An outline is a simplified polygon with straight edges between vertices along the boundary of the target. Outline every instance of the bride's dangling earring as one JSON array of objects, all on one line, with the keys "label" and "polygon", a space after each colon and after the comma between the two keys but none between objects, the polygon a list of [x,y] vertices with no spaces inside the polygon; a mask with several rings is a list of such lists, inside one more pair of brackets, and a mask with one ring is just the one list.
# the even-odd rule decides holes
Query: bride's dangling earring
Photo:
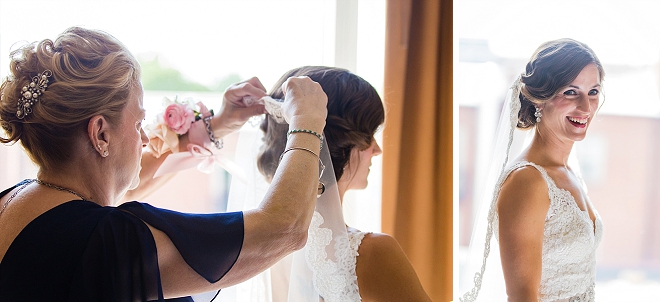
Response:
[{"label": "bride's dangling earring", "polygon": [[539,107],[535,107],[536,109],[534,115],[536,118],[536,122],[539,123],[540,123],[542,115],[541,110],[541,108]]}]

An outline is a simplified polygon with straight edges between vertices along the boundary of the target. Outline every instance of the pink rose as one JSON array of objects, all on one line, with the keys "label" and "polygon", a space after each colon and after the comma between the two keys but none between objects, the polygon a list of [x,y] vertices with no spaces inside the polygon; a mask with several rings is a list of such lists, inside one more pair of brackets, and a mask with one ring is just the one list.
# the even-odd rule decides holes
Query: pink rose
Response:
[{"label": "pink rose", "polygon": [[172,103],[165,110],[164,115],[165,125],[171,129],[171,130],[180,135],[187,133],[191,125],[195,120],[194,113],[192,109],[185,105],[176,103]]}]

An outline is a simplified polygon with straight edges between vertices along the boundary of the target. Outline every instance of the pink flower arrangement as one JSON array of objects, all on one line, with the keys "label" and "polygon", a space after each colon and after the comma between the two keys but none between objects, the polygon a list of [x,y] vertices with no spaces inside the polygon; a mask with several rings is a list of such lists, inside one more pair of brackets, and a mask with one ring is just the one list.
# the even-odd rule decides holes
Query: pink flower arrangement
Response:
[{"label": "pink flower arrangement", "polygon": [[[174,101],[167,98],[163,99],[164,112],[156,115],[156,120],[152,123],[145,126],[145,130],[150,140],[150,147],[154,152],[157,157],[170,150],[174,153],[178,153],[179,136],[188,133],[192,127],[193,123],[207,116],[213,116],[213,110],[208,110],[201,101],[194,104],[192,98],[181,102],[175,97]],[[206,136],[206,131],[202,134]]]},{"label": "pink flower arrangement", "polygon": [[180,135],[187,133],[191,125],[195,120],[195,113],[190,107],[185,104],[181,104],[176,102],[167,106],[163,115],[165,125],[177,134]]}]

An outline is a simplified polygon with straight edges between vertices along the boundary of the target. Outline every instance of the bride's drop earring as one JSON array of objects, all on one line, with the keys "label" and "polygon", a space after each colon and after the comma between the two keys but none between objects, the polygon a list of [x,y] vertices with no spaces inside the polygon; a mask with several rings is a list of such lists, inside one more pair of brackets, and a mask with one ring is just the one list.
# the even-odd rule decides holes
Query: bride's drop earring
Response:
[{"label": "bride's drop earring", "polygon": [[536,118],[536,122],[539,123],[540,123],[542,115],[541,110],[542,109],[538,107],[534,107],[536,108],[534,115]]}]

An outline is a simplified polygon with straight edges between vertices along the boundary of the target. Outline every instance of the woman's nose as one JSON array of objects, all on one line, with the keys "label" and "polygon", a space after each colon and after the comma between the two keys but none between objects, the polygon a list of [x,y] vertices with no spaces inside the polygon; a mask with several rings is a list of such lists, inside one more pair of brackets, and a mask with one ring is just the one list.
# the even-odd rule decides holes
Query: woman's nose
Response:
[{"label": "woman's nose", "polygon": [[584,94],[586,95],[581,95],[578,101],[578,109],[582,110],[584,112],[590,112],[590,107],[591,105],[589,95]]},{"label": "woman's nose", "polygon": [[149,140],[144,130],[145,129],[141,129],[140,131],[141,135],[142,145],[143,148],[148,146]]}]

